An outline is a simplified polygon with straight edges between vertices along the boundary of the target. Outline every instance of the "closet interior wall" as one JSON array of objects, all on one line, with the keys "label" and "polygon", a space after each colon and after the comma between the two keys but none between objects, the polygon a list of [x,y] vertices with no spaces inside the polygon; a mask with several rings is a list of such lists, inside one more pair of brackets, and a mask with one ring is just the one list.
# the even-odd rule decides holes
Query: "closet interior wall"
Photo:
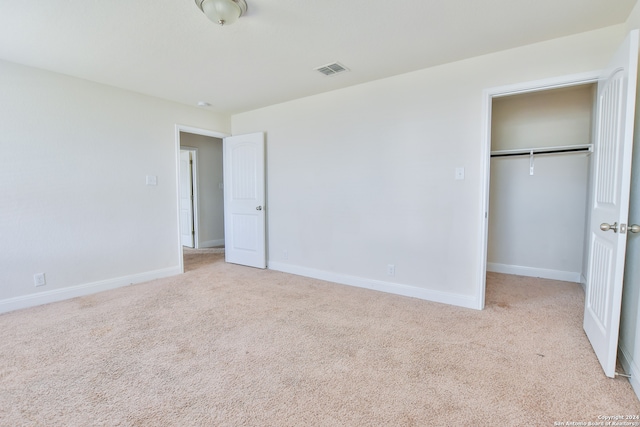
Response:
[{"label": "closet interior wall", "polygon": [[[584,152],[577,153],[541,154],[533,156],[533,176],[530,172],[531,160],[529,155],[502,157],[491,157],[491,167],[487,270],[513,274],[580,282],[583,275],[589,180],[591,156]],[[491,151],[584,145],[592,143],[595,85],[591,84],[494,98],[492,106]]]}]

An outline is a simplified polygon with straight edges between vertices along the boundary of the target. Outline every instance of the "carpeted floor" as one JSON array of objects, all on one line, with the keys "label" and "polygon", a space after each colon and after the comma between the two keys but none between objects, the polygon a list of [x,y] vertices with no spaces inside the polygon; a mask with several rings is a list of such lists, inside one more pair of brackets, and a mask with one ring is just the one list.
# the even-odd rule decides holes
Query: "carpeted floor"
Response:
[{"label": "carpeted floor", "polygon": [[599,422],[599,416],[640,415],[640,404],[626,379],[608,379],[604,375],[582,330],[583,292],[577,284],[494,274],[489,275],[486,310],[476,311],[319,281],[272,271],[264,271],[224,263],[224,255],[217,253],[186,253],[185,274],[76,299],[0,315],[0,426],[423,426],[553,426],[555,422]]}]

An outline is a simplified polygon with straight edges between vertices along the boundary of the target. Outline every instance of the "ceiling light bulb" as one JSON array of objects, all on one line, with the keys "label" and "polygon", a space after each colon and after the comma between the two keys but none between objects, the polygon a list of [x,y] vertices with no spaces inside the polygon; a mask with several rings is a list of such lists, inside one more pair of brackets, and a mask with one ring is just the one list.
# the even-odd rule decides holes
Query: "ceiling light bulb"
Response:
[{"label": "ceiling light bulb", "polygon": [[198,6],[210,20],[221,25],[228,25],[233,23],[246,12],[247,6],[244,0],[195,0]]}]

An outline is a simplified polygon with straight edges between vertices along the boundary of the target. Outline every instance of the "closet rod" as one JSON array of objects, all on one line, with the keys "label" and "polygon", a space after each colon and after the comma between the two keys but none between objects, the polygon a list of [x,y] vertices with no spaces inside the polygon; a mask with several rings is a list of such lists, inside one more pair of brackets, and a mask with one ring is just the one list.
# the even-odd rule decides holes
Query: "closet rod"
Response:
[{"label": "closet rod", "polygon": [[580,152],[592,152],[592,144],[587,145],[560,147],[555,147],[531,149],[511,150],[503,150],[491,152],[491,157],[525,156],[549,154],[569,153]]}]

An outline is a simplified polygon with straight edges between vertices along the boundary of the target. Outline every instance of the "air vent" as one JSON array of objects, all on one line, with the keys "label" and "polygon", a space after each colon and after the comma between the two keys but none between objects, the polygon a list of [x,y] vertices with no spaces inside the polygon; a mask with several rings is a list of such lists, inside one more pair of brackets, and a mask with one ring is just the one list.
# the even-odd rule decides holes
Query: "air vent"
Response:
[{"label": "air vent", "polygon": [[316,70],[325,75],[328,76],[334,75],[341,72],[348,71],[349,71],[346,67],[341,64],[337,62],[335,62],[316,68]]}]

